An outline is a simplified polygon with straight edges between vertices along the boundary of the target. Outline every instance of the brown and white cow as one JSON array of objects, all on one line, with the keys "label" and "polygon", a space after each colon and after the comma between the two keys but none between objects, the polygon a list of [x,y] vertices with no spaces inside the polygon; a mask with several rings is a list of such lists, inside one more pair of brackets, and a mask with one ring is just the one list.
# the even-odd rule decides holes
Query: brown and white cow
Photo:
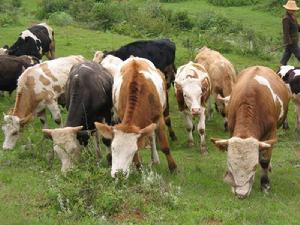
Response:
[{"label": "brown and white cow", "polygon": [[289,94],[284,82],[278,77],[274,71],[266,67],[259,66],[255,66],[246,69],[241,72],[235,85],[232,91],[228,107],[228,126],[231,137],[230,139],[212,139],[215,145],[222,150],[227,152],[227,162],[228,168],[224,180],[230,184],[234,193],[241,198],[247,197],[251,191],[255,175],[256,167],[260,162],[263,172],[261,178],[261,187],[263,191],[268,191],[270,187],[268,172],[271,168],[270,162],[272,153],[272,147],[276,140],[276,130],[283,122],[286,117],[288,108]]},{"label": "brown and white cow", "polygon": [[109,126],[101,123],[95,123],[97,129],[103,137],[112,139],[111,147],[112,155],[112,167],[111,174],[114,178],[117,171],[124,171],[128,176],[130,165],[133,159],[138,167],[140,163],[138,150],[145,145],[145,137],[152,136],[152,161],[157,164],[159,161],[155,143],[155,135],[156,133],[160,147],[166,156],[170,171],[174,171],[177,166],[171,154],[168,141],[165,132],[165,125],[163,113],[166,103],[166,86],[163,74],[155,68],[154,64],[149,60],[137,57],[132,57],[123,62],[120,70],[120,74],[114,77],[113,94],[113,102],[115,110],[122,123],[113,126]]},{"label": "brown and white cow", "polygon": [[175,89],[176,97],[179,109],[184,115],[186,128],[188,133],[188,145],[193,147],[193,117],[198,116],[199,118],[199,122],[197,127],[201,140],[201,153],[207,153],[207,148],[205,140],[205,119],[206,103],[210,95],[211,88],[210,81],[208,74],[204,67],[200,64],[192,62],[191,62],[178,68],[177,73],[175,79]]},{"label": "brown and white cow", "polygon": [[[233,65],[222,55],[218,52],[210,49],[205,46],[199,50],[197,55],[195,58],[195,62],[202,64],[208,72],[211,81],[212,91],[212,96],[214,97],[217,111],[221,113],[224,118],[224,125],[226,131],[227,129],[227,124],[226,109],[224,101],[230,96],[233,86],[236,80],[236,72]],[[208,109],[209,116],[211,116],[211,104],[209,104]]]},{"label": "brown and white cow", "polygon": [[32,117],[36,115],[41,116],[41,120],[45,127],[47,127],[47,122],[45,112],[46,107],[50,111],[56,123],[61,124],[61,117],[59,108],[57,102],[58,97],[64,93],[64,89],[68,78],[70,69],[74,65],[84,61],[83,56],[68,56],[45,62],[26,69],[18,79],[18,83],[15,106],[11,114],[7,115],[4,115],[4,124],[2,128],[4,132],[5,138],[3,145],[3,149],[13,149],[19,136],[20,129],[29,122]]}]

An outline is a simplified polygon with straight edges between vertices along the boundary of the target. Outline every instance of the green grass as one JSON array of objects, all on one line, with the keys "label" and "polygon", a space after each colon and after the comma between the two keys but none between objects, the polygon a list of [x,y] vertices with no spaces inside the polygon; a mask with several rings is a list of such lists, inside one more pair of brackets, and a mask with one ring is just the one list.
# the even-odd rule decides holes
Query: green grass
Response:
[{"label": "green grass", "polygon": [[[164,155],[160,152],[161,164],[153,168],[167,183],[144,187],[141,183],[141,175],[135,172],[129,178],[121,187],[110,178],[108,166],[104,160],[96,167],[94,155],[88,149],[84,150],[83,157],[76,170],[66,178],[60,177],[60,163],[56,157],[53,162],[48,160],[53,144],[48,140],[44,140],[41,131],[41,123],[36,119],[24,129],[15,149],[9,152],[0,151],[0,225],[31,224],[153,224],[299,224],[300,218],[300,184],[299,169],[300,161],[300,144],[294,132],[294,118],[293,105],[290,103],[289,121],[292,128],[288,131],[278,130],[278,142],[273,150],[272,164],[273,170],[270,176],[272,188],[269,194],[265,194],[260,191],[259,182],[260,168],[257,172],[254,186],[249,198],[242,200],[237,199],[231,192],[229,186],[223,182],[223,177],[226,167],[226,154],[218,151],[209,141],[209,137],[228,137],[227,133],[223,132],[222,118],[216,113],[211,121],[207,121],[207,141],[210,155],[201,156],[198,147],[188,148],[186,144],[187,138],[183,124],[182,115],[178,112],[173,90],[170,90],[171,114],[173,125],[179,138],[178,142],[171,142],[172,153],[178,165],[179,172],[175,176],[169,173]],[[56,33],[57,55],[81,54],[90,60],[95,50],[102,49],[112,49],[134,40],[132,38],[109,33],[97,32],[72,26],[67,27],[54,27]],[[122,205],[118,212],[110,216],[95,216],[86,214],[90,209],[81,208],[80,202],[72,209],[75,213],[61,211],[56,193],[67,193],[70,199],[74,196],[82,196],[76,190],[82,190],[84,186],[97,188],[95,199],[101,199],[99,208],[108,208],[114,202],[118,202],[117,194],[123,198]],[[251,11],[248,7],[236,8],[216,9],[228,14],[233,19],[246,18],[239,14],[257,15],[257,20],[248,20],[249,24],[259,31],[266,24],[273,24],[268,32],[273,32],[278,23],[277,18],[270,15]],[[255,57],[225,54],[239,70],[251,65],[265,65],[275,69],[278,64],[277,60],[265,61]],[[22,25],[0,29],[0,45],[12,43],[21,31],[36,20],[29,17]],[[166,4],[166,6],[175,9],[186,9],[194,12],[206,10],[210,5],[203,1],[182,1],[184,2]],[[173,198],[167,200],[156,193],[165,188],[168,183],[180,188],[182,194],[174,194]],[[187,62],[190,58],[190,53],[179,44],[176,57],[177,66]],[[5,112],[14,105],[14,96],[10,97],[0,97],[0,112]],[[143,165],[147,167],[150,155],[148,150],[142,150]],[[0,143],[3,143],[3,133],[0,131]],[[53,192],[52,186],[61,188]],[[197,135],[195,135],[196,143],[200,143]],[[49,126],[56,127],[53,121]],[[135,186],[142,188],[136,191]],[[26,7],[30,7],[30,3],[26,3]],[[115,197],[109,194],[115,192]],[[4,117],[0,117],[1,124]]]}]

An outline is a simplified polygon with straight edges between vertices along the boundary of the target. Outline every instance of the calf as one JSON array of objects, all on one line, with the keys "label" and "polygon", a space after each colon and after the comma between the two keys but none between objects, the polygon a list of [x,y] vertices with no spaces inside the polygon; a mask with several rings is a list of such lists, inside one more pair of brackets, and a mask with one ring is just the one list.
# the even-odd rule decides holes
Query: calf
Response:
[{"label": "calf", "polygon": [[65,95],[66,97],[66,106],[68,110],[67,120],[64,128],[50,129],[43,129],[43,132],[52,137],[54,144],[54,148],[61,160],[62,164],[61,172],[65,172],[73,166],[73,159],[77,159],[80,154],[80,144],[88,145],[88,133],[80,131],[82,129],[91,131],[95,129],[94,121],[104,121],[107,123],[111,123],[112,91],[113,79],[109,72],[100,65],[94,62],[83,62],[83,63],[73,66],[70,72],[70,76],[67,82]]},{"label": "calf", "polygon": [[18,56],[25,55],[35,56],[40,60],[44,54],[49,59],[55,59],[55,48],[54,31],[50,26],[45,23],[39,23],[41,24],[34,25],[21,33],[16,42],[10,47],[5,51],[5,54]]},{"label": "calf", "polygon": [[159,160],[156,148],[154,130],[162,150],[165,154],[168,161],[170,171],[176,170],[176,164],[170,152],[168,141],[165,134],[165,125],[163,111],[166,104],[166,91],[165,81],[163,75],[157,70],[152,62],[146,59],[136,57],[132,57],[124,62],[121,67],[119,75],[114,77],[113,92],[113,104],[121,123],[114,126],[110,126],[100,123],[96,123],[97,130],[106,138],[112,139],[111,147],[112,151],[112,169],[111,174],[114,178],[116,173],[120,170],[124,172],[128,175],[130,165],[133,159],[138,167],[140,164],[138,150],[144,145],[146,136],[152,136],[152,161],[158,164]]},{"label": "calf", "polygon": [[68,78],[71,67],[76,64],[83,62],[84,58],[81,56],[71,56],[67,57],[64,57],[49,61],[36,65],[25,70],[19,78],[18,83],[15,106],[11,114],[4,116],[4,124],[2,128],[4,132],[5,138],[3,145],[3,149],[13,149],[19,136],[20,128],[27,124],[34,115],[37,115],[41,117],[41,121],[47,128],[47,122],[45,113],[45,109],[48,108],[52,115],[56,123],[60,124],[61,120],[60,111],[57,102],[57,98],[64,93],[66,82]]},{"label": "calf", "polygon": [[[210,49],[206,47],[201,48],[195,58],[195,62],[202,64],[208,72],[211,81],[212,91],[212,96],[214,97],[217,111],[221,113],[224,118],[224,127],[227,131],[227,124],[226,109],[225,104],[222,98],[225,98],[231,95],[232,88],[236,80],[236,73],[234,68],[232,64],[222,55],[218,52]],[[211,105],[210,103],[208,108],[209,114],[211,117]],[[221,97],[216,97],[219,95]]]},{"label": "calf", "polygon": [[[108,55],[113,55],[123,60],[123,61],[127,59],[132,56],[136,56],[150,60],[160,71],[164,73],[167,84],[167,89],[169,89],[175,78],[176,69],[175,64],[175,59],[176,47],[175,43],[167,39],[161,39],[157,40],[148,40],[136,41],[128,44],[121,47],[117,50],[103,53],[103,59]],[[167,105],[164,114],[166,121],[165,121],[168,127],[169,132],[169,136],[170,136],[172,140],[178,140],[172,127],[171,122],[169,115],[169,105],[168,94],[167,96]],[[101,57],[101,53],[98,57],[99,58]]]},{"label": "calf", "polygon": [[228,127],[230,132],[231,138],[227,140],[225,139],[212,139],[215,145],[222,150],[228,152],[227,157],[227,161],[228,169],[225,175],[224,180],[230,184],[234,193],[240,198],[245,198],[250,194],[254,180],[256,167],[259,162],[263,171],[261,178],[261,187],[263,191],[268,191],[270,187],[268,172],[271,168],[270,162],[272,153],[272,147],[276,140],[276,130],[283,122],[286,117],[287,113],[289,97],[288,91],[284,83],[271,69],[260,66],[255,66],[243,70],[238,77],[238,80],[232,91],[228,107]]},{"label": "calf", "polygon": [[188,134],[188,145],[193,147],[193,117],[198,116],[200,119],[197,128],[201,138],[201,153],[207,153],[207,147],[205,141],[205,117],[206,103],[210,95],[211,88],[210,81],[208,74],[204,67],[200,64],[189,62],[189,63],[180,67],[177,72],[175,82],[175,89],[176,97],[179,109],[184,115],[186,127]]},{"label": "calf", "polygon": [[1,55],[0,58],[0,91],[8,91],[10,94],[16,89],[17,85],[17,80],[22,73],[23,73],[25,69],[38,63],[40,63],[38,59],[32,56],[21,56],[17,57],[13,56]]},{"label": "calf", "polygon": [[[299,134],[300,132],[300,67],[288,66],[281,66],[279,70],[277,73],[286,84],[290,92],[291,98],[295,105],[296,117],[296,130]],[[283,128],[287,129],[289,127],[288,125],[288,121],[286,120]]]}]

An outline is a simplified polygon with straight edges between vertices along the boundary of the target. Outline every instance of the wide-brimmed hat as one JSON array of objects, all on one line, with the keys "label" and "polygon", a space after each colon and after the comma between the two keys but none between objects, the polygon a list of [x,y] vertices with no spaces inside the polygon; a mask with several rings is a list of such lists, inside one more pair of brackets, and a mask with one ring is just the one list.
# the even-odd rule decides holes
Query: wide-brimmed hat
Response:
[{"label": "wide-brimmed hat", "polygon": [[294,10],[295,11],[300,9],[298,8],[295,0],[288,0],[286,4],[282,6],[286,9],[289,10]]}]

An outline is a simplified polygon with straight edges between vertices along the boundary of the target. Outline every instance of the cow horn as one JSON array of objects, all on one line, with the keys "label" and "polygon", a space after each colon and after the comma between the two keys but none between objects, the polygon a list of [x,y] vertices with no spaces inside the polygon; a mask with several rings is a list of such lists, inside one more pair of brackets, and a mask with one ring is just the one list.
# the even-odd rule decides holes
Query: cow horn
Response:
[{"label": "cow horn", "polygon": [[269,139],[271,140],[264,141],[260,141],[259,144],[259,151],[262,151],[267,150],[271,148],[272,148],[272,147],[277,141],[277,139]]}]

